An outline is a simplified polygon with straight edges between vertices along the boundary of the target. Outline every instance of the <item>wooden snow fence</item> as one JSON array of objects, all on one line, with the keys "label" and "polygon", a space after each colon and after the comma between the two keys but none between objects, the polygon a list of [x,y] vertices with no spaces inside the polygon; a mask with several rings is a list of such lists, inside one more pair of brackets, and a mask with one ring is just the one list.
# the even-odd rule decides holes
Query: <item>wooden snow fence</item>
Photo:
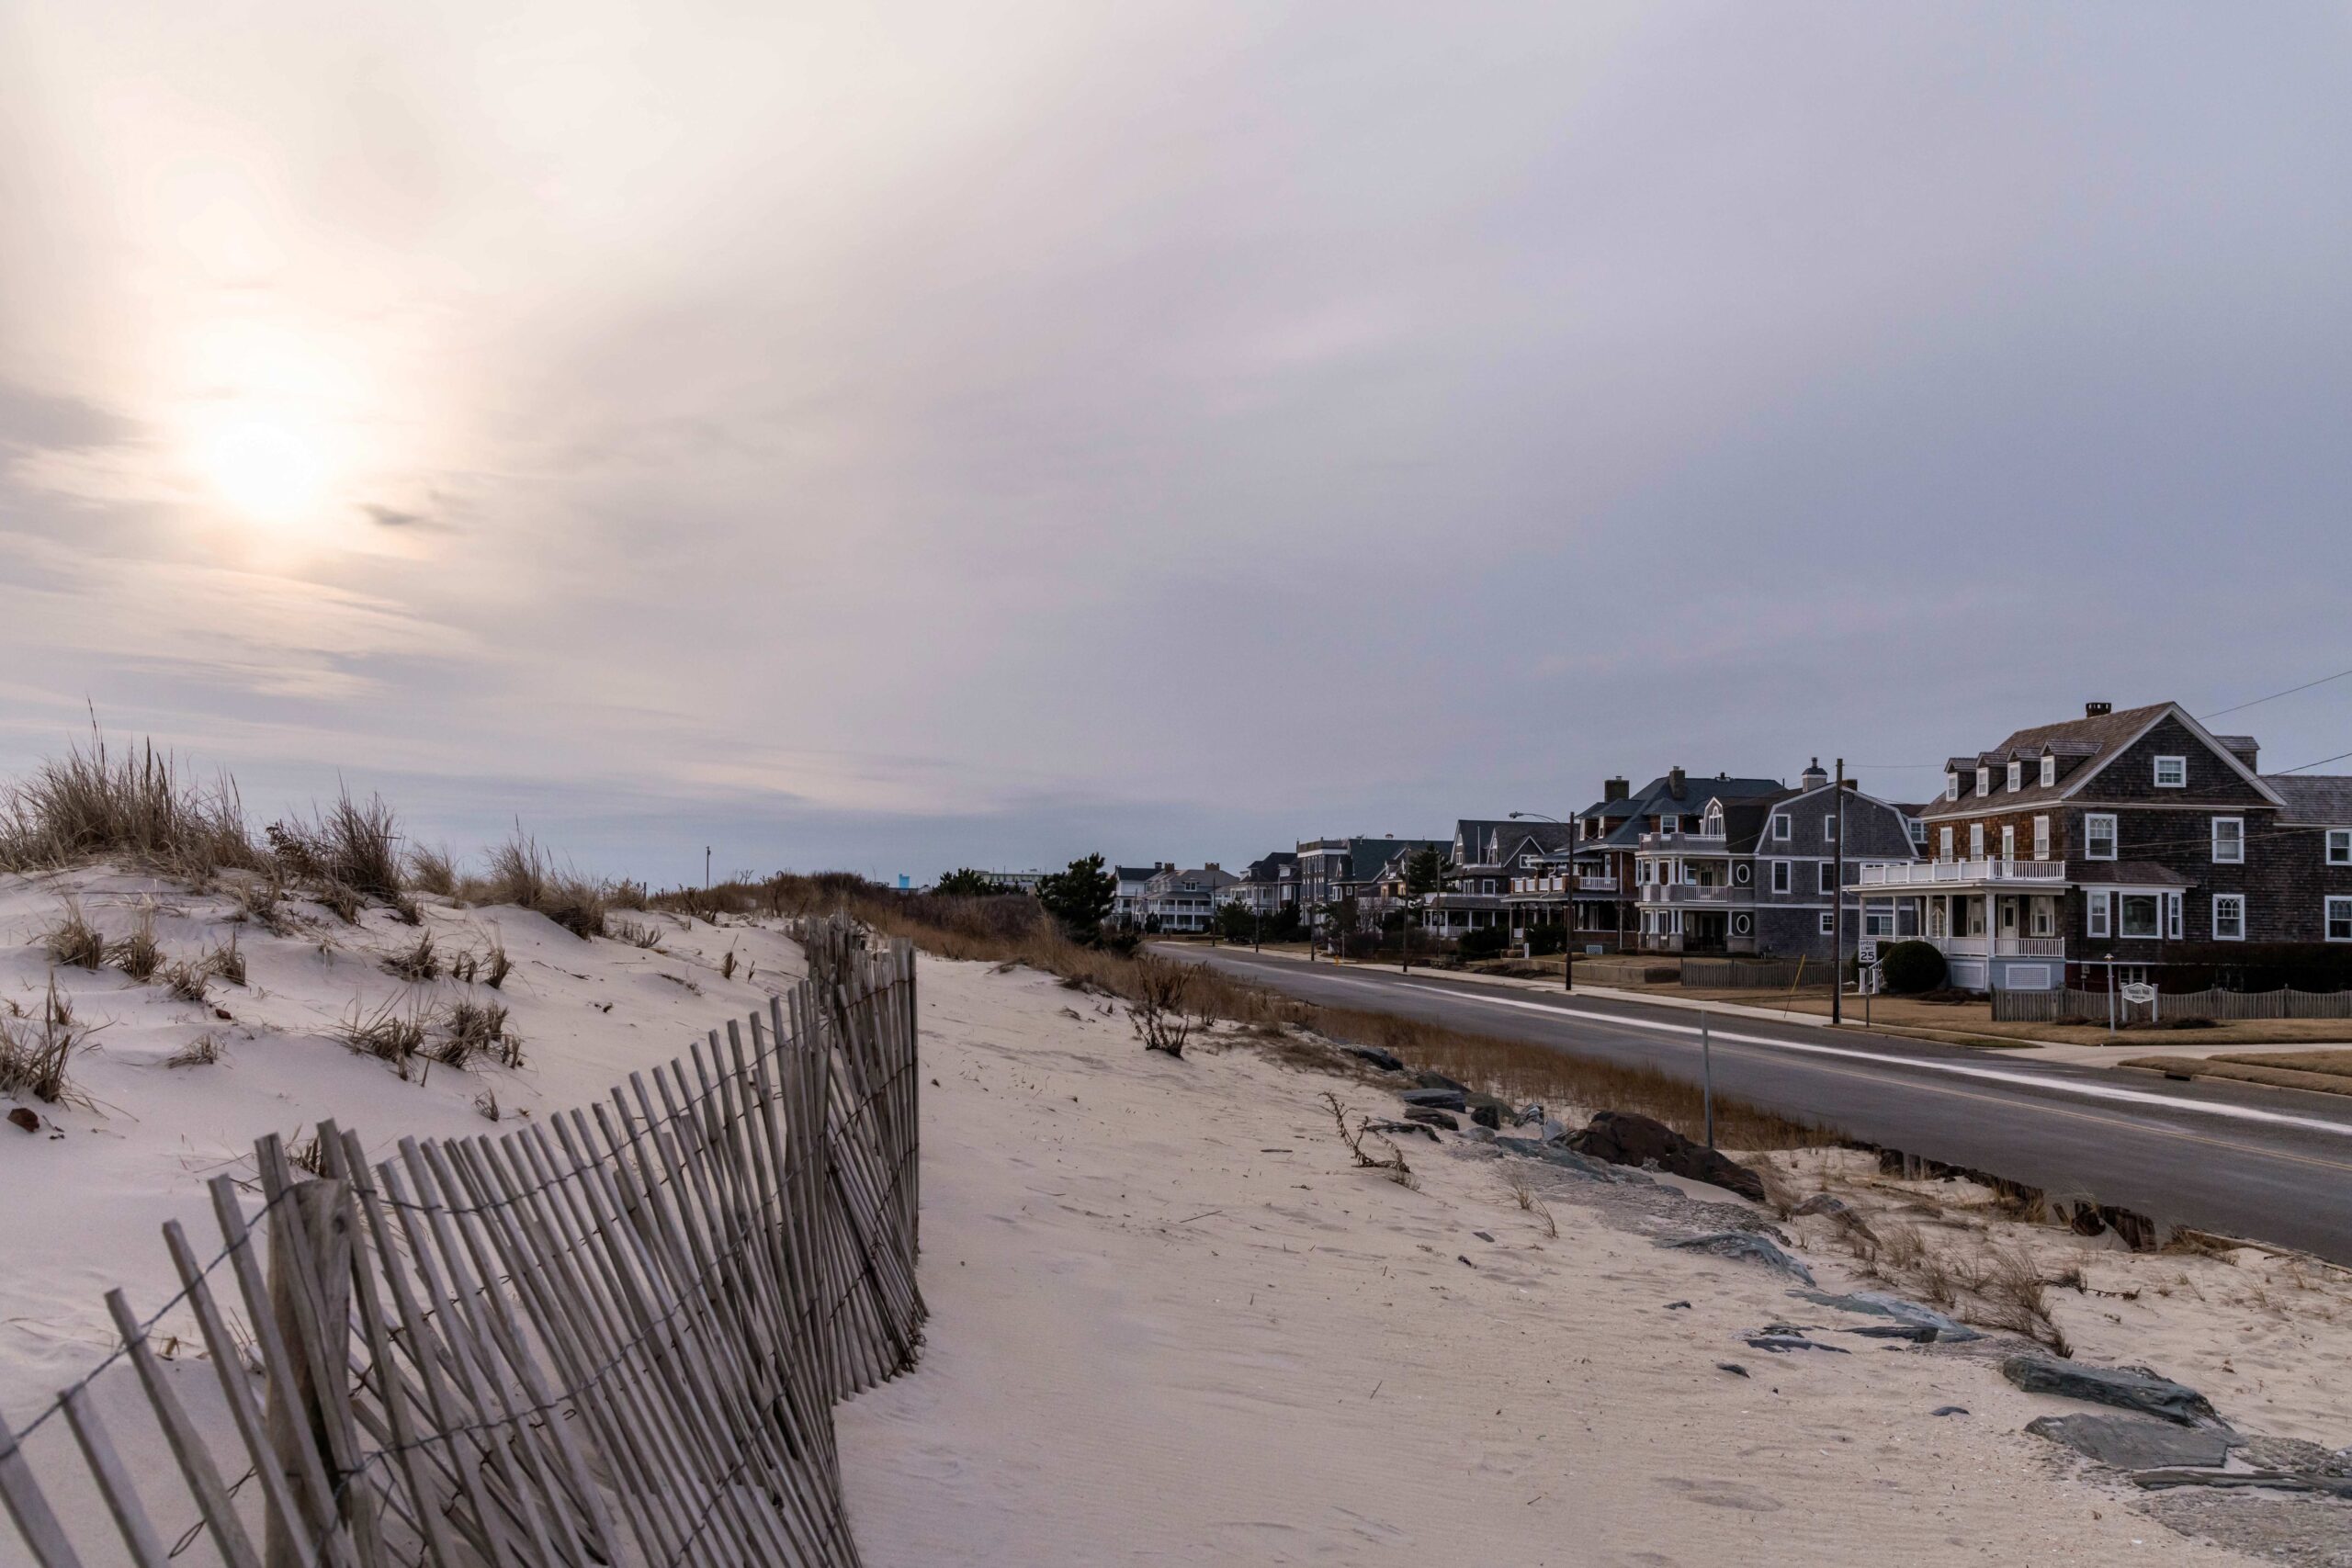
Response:
[{"label": "wooden snow fence", "polygon": [[[210,1184],[222,1244],[208,1261],[176,1222],[164,1229],[183,1291],[143,1319],[119,1290],[107,1297],[119,1348],[18,1433],[0,1425],[0,1491],[31,1561],[42,1564],[216,1562],[227,1568],[531,1568],[557,1564],[853,1565],[859,1560],[842,1508],[832,1404],[911,1366],[925,1313],[917,1281],[916,980],[910,946],[870,953],[843,921],[807,928],[811,980],[591,1107],[498,1134],[399,1144],[396,1156],[369,1165],[359,1136],[327,1123],[294,1156],[276,1136],[257,1145],[259,1205],[228,1176]],[[61,1413],[75,1444],[45,1438],[39,1468],[26,1439]],[[210,1365],[173,1354],[182,1340],[200,1341]],[[194,1322],[183,1337],[157,1327],[167,1314]]]}]

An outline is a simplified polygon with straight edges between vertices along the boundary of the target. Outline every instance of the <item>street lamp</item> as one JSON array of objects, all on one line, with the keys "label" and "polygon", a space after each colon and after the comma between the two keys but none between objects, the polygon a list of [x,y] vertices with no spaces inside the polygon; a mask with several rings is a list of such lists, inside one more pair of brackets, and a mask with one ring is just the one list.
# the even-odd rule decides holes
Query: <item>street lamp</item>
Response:
[{"label": "street lamp", "polygon": [[[1564,991],[1573,992],[1573,940],[1575,933],[1575,835],[1573,827],[1568,846],[1568,858],[1564,878],[1567,885],[1566,891],[1567,896],[1563,919],[1563,958]],[[1570,825],[1555,817],[1538,812],[1515,810],[1509,813],[1510,818],[1515,820],[1524,818],[1533,818],[1558,825]]]}]

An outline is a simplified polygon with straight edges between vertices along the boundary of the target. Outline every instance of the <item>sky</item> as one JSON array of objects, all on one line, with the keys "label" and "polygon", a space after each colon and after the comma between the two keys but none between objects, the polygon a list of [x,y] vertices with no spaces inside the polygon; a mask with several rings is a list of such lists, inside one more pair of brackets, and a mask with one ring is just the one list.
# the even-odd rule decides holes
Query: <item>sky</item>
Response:
[{"label": "sky", "polygon": [[[1243,862],[1310,835],[1445,835],[1457,817],[1575,810],[1616,773],[1781,775],[1842,755],[1876,794],[1926,799],[1943,760],[2100,699],[2217,710],[2352,667],[2352,12],[2338,5],[1120,5],[306,4],[0,0],[0,772],[17,772],[102,724],[234,774],[261,817],[347,788],[392,800],[415,837],[469,852],[520,824],[588,869],[666,882],[780,866],[894,874],[1111,859]],[[2267,769],[2352,750],[2352,678],[2217,719],[2262,738]]]}]

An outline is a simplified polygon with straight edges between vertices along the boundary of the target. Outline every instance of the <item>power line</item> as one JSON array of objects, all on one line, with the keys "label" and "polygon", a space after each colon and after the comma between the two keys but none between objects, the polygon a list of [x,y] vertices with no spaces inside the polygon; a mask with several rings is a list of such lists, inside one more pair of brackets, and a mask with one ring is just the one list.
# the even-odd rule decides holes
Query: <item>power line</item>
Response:
[{"label": "power line", "polygon": [[2213,719],[2332,682],[2352,676],[2352,668],[2304,682],[2300,685],[2199,716],[2200,722]]},{"label": "power line", "polygon": [[2280,771],[2285,773],[2300,773],[2303,771],[2352,758],[2352,750]]}]

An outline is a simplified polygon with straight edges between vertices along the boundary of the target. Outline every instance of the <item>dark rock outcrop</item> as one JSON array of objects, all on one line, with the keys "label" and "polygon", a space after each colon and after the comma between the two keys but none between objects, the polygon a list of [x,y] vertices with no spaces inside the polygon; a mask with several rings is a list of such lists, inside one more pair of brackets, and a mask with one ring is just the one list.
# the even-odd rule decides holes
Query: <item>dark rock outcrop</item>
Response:
[{"label": "dark rock outcrop", "polygon": [[2119,1470],[2132,1471],[2168,1467],[2221,1466],[2236,1442],[2233,1434],[2207,1427],[2187,1427],[2153,1417],[2086,1414],[2036,1417],[2023,1428],[2029,1433],[2071,1448],[2101,1463]]},{"label": "dark rock outcrop", "polygon": [[1384,1071],[1400,1073],[1404,1071],[1404,1066],[1400,1059],[1389,1052],[1377,1047],[1360,1045],[1346,1045],[1341,1048],[1346,1054]]},{"label": "dark rock outcrop", "polygon": [[1729,1259],[1757,1262],[1782,1272],[1811,1287],[1815,1281],[1808,1269],[1766,1237],[1747,1232],[1724,1231],[1668,1241],[1661,1245],[1676,1249],[1694,1251]]},{"label": "dark rock outcrop", "polygon": [[1628,1112],[1604,1111],[1596,1113],[1585,1129],[1568,1136],[1569,1148],[1614,1164],[1650,1168],[1721,1187],[1757,1202],[1763,1200],[1764,1190],[1760,1176],[1652,1119]]},{"label": "dark rock outcrop", "polygon": [[2057,1360],[2048,1356],[2030,1352],[2012,1355],[2002,1362],[2002,1373],[2015,1385],[2028,1393],[2048,1393],[2142,1412],[2184,1427],[2220,1422],[2213,1407],[2200,1393],[2143,1368],[2110,1368]]},{"label": "dark rock outcrop", "polygon": [[1459,1131],[1459,1123],[1456,1118],[1448,1111],[1435,1107],[1410,1106],[1404,1112],[1405,1119],[1410,1122],[1432,1127],[1441,1127],[1448,1131]]},{"label": "dark rock outcrop", "polygon": [[1408,1107],[1464,1113],[1467,1108],[1464,1093],[1461,1089],[1438,1087],[1418,1089],[1403,1091],[1400,1097]]}]

